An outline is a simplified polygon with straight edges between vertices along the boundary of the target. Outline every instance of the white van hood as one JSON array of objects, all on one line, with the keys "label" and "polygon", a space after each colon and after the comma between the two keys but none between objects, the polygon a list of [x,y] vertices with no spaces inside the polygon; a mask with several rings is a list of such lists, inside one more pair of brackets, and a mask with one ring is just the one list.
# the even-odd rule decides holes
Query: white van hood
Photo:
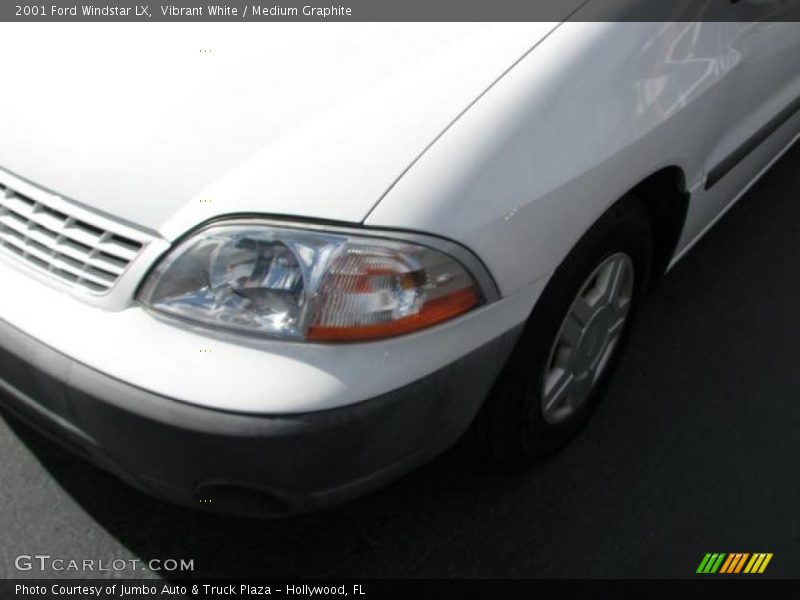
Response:
[{"label": "white van hood", "polygon": [[486,24],[335,24],[331,23],[141,24],[3,24],[0,51],[6,57],[0,99],[0,167],[75,201],[171,238],[200,221],[220,214],[253,212],[353,222],[361,221],[386,190],[439,133],[513,63],[554,28],[554,23]]}]

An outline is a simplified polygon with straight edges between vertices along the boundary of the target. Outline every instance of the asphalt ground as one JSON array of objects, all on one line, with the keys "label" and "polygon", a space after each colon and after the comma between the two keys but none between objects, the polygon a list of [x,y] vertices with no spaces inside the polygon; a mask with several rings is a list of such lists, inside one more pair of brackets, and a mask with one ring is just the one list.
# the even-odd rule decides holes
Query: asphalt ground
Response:
[{"label": "asphalt ground", "polygon": [[[10,417],[0,421],[0,576],[63,576],[75,573],[14,570],[14,558],[20,554],[46,554],[68,558],[104,560],[194,559],[194,572],[185,575],[204,577],[350,577],[354,578],[459,577],[691,577],[706,552],[774,552],[766,575],[800,578],[800,144],[787,154],[666,278],[645,305],[623,361],[603,404],[579,438],[559,455],[523,472],[501,472],[460,445],[420,470],[370,496],[324,512],[278,521],[258,521],[220,517],[168,505],[142,494],[60,448]],[[135,566],[114,575],[153,578],[159,574]]]}]

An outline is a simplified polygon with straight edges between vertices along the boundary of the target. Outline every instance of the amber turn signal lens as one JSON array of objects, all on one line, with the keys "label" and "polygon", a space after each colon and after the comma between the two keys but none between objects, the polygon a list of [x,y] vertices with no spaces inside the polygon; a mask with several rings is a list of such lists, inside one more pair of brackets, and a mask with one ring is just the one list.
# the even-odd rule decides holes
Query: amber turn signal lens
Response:
[{"label": "amber turn signal lens", "polygon": [[382,324],[344,327],[312,325],[307,334],[308,340],[327,341],[360,341],[390,337],[410,333],[453,318],[468,311],[479,304],[480,296],[473,286],[430,301],[424,304],[419,313]]}]

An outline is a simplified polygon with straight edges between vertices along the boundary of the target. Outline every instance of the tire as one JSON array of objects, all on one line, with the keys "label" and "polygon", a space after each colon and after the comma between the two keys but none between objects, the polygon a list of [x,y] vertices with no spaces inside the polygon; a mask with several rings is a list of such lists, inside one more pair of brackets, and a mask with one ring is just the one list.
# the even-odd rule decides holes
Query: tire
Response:
[{"label": "tire", "polygon": [[[647,212],[636,198],[628,195],[606,212],[579,241],[552,276],[536,305],[506,366],[496,382],[476,420],[474,434],[483,451],[508,466],[522,465],[554,453],[575,437],[593,413],[611,378],[629,336],[633,321],[648,285],[652,262],[652,234]],[[613,279],[613,273],[620,273],[618,297],[603,310],[597,299],[593,309],[589,299],[614,297],[611,287],[600,285]],[[576,377],[566,377],[567,373],[576,373],[585,367],[586,374],[579,384]],[[588,325],[581,325],[589,307],[595,312]],[[559,394],[554,381],[564,381],[564,392]],[[596,364],[596,372],[590,372],[591,364]],[[603,344],[609,345],[605,350],[598,348]],[[619,330],[607,325],[613,322]],[[612,319],[621,318],[621,325]]]}]

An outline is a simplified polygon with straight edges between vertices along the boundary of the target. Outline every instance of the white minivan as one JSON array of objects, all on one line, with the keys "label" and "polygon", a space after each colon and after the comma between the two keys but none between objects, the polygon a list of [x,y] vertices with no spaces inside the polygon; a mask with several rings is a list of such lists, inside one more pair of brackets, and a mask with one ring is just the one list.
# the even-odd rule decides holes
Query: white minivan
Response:
[{"label": "white minivan", "polygon": [[646,292],[800,135],[800,23],[726,22],[435,23],[19,24],[0,26],[0,50],[4,57],[0,131],[0,405],[141,489],[179,503],[229,513],[274,516],[313,509],[374,489],[447,449],[469,430],[486,451],[507,464],[523,464],[559,449],[586,423],[606,386]]}]

